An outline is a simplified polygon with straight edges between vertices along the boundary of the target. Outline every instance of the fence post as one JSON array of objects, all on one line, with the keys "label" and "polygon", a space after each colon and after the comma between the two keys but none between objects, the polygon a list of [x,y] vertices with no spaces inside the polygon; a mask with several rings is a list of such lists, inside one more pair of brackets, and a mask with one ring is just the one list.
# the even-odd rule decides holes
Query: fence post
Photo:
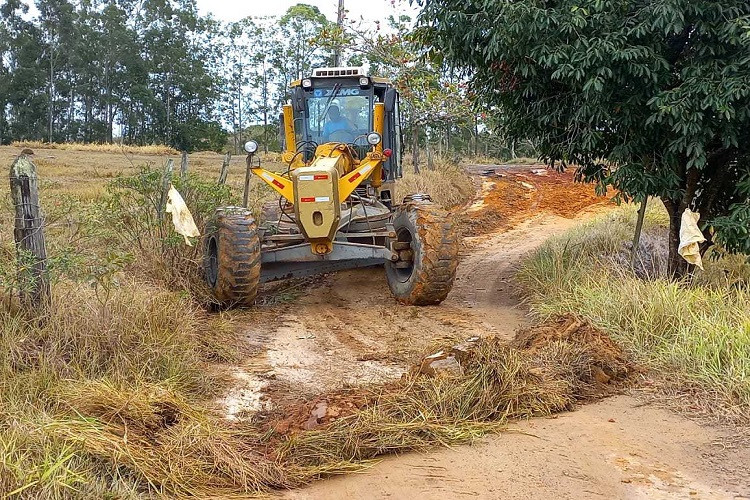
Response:
[{"label": "fence post", "polygon": [[225,184],[227,179],[229,167],[231,159],[231,152],[227,152],[224,157],[220,174],[218,181],[218,184],[221,185]]},{"label": "fence post", "polygon": [[160,221],[163,217],[166,205],[168,193],[171,184],[174,166],[174,162],[172,159],[168,159],[166,163],[162,179],[161,194],[160,202],[157,210]]},{"label": "fence post", "polygon": [[648,201],[648,196],[646,196],[642,202],[639,208],[635,231],[633,241],[633,248],[632,246],[630,265],[631,269],[634,270],[638,252],[642,230],[643,225]]},{"label": "fence post", "polygon": [[253,158],[253,153],[249,153],[246,159],[246,167],[244,187],[243,207],[247,209],[248,207],[249,197],[250,183],[252,166]]},{"label": "fence post", "polygon": [[15,210],[14,238],[16,245],[18,269],[19,273],[19,293],[23,306],[29,308],[42,308],[50,302],[51,292],[49,278],[46,272],[47,259],[44,232],[43,216],[39,201],[36,167],[26,154],[22,154],[13,162],[10,172],[10,191]]},{"label": "fence post", "polygon": [[188,155],[187,151],[182,151],[181,161],[180,172],[180,178],[184,178],[187,174],[188,170]]}]

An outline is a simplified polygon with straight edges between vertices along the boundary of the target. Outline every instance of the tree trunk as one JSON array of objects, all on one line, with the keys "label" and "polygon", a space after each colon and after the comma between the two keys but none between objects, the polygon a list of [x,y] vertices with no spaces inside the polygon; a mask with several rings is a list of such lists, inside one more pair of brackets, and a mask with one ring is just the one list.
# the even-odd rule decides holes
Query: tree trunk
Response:
[{"label": "tree trunk", "polygon": [[267,154],[269,150],[268,145],[268,88],[267,73],[264,58],[263,63],[263,90],[262,94],[263,108],[263,121],[264,125],[263,132],[264,152]]},{"label": "tree trunk", "polygon": [[50,50],[49,81],[49,96],[48,119],[48,142],[51,143],[53,142],[53,136],[52,132],[53,126],[53,118],[54,86],[54,70],[51,43],[50,46]]},{"label": "tree trunk", "polygon": [[478,115],[475,114],[474,117],[474,131],[473,129],[474,135],[474,157],[478,157],[479,143],[478,118]]},{"label": "tree trunk", "polygon": [[414,173],[419,174],[419,132],[416,120],[412,120],[412,158]]}]

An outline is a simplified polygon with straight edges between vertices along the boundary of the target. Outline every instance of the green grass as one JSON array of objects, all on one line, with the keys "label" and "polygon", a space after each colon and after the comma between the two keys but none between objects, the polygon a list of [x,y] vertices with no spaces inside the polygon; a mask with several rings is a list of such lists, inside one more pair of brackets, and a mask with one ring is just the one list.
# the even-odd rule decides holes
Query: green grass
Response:
[{"label": "green grass", "polygon": [[[632,237],[635,215],[635,207],[624,207],[549,241],[526,259],[517,276],[533,312],[542,318],[564,313],[573,313],[587,318],[613,336],[645,365],[687,389],[700,388],[704,393],[706,403],[720,401],[719,413],[731,419],[746,419],[750,407],[750,268],[743,256],[708,258],[705,272],[698,271],[692,281],[673,282],[663,278],[639,279],[625,267],[613,264],[615,255],[622,252],[623,244]],[[647,213],[646,232],[662,234],[666,218],[662,208],[654,204]]]}]

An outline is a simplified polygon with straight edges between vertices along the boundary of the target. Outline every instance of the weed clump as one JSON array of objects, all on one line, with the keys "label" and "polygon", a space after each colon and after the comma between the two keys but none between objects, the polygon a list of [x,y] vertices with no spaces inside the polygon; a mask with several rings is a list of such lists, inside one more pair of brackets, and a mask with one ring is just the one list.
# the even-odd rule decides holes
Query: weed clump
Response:
[{"label": "weed clump", "polygon": [[427,193],[432,197],[433,201],[447,209],[451,209],[463,205],[471,199],[475,192],[471,178],[462,167],[452,162],[442,159],[435,162],[434,170],[423,169],[419,174],[405,168],[403,177],[396,185],[394,203],[400,203],[405,196],[416,193]]}]

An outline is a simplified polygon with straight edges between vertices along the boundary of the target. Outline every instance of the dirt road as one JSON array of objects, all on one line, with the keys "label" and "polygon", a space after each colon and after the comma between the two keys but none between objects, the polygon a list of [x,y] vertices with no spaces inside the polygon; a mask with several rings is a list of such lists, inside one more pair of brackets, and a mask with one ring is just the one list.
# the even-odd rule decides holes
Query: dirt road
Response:
[{"label": "dirt road", "polygon": [[[453,292],[440,307],[423,308],[396,306],[389,296],[382,270],[361,270],[341,273],[304,285],[299,297],[284,305],[262,308],[247,335],[258,346],[258,354],[236,372],[237,388],[223,403],[233,419],[265,407],[289,405],[327,391],[397,379],[412,362],[441,341],[493,334],[510,337],[527,319],[509,281],[520,258],[552,235],[559,234],[591,214],[585,210],[599,199],[572,196],[572,204],[581,203],[575,211],[557,204],[544,194],[571,195],[553,186],[564,178],[536,178],[526,173],[502,171],[503,177],[484,177],[481,197],[468,211],[490,233],[468,240]],[[537,419],[512,425],[509,432],[484,439],[475,446],[388,458],[367,472],[320,481],[308,488],[285,493],[289,499],[409,498],[423,499],[486,498],[750,498],[750,451],[735,443],[729,431],[701,426],[667,410],[647,405],[637,397],[623,394],[551,419]],[[282,324],[274,329],[267,328],[281,317]],[[501,212],[510,205],[514,213]]]},{"label": "dirt road", "polygon": [[298,500],[337,499],[453,499],[466,498],[489,499],[517,498],[572,499],[654,498],[698,498],[702,499],[745,498],[750,494],[750,480],[747,469],[750,458],[747,448],[738,448],[724,432],[700,426],[669,411],[643,405],[634,397],[618,396],[551,419],[536,419],[511,426],[509,432],[487,438],[472,446],[387,458],[367,472],[338,477],[319,482],[306,489],[289,492],[285,497]]}]

